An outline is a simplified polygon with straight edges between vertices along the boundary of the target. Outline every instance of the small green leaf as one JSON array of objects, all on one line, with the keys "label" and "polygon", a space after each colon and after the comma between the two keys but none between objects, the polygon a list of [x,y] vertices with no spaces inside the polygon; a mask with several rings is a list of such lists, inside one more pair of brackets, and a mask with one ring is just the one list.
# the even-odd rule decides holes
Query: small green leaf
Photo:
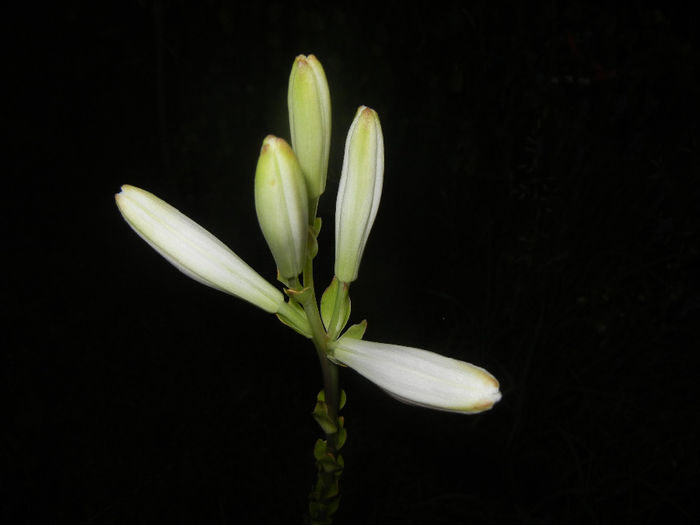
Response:
[{"label": "small green leaf", "polygon": [[314,446],[314,458],[318,461],[325,459],[327,456],[327,445],[326,441],[318,438]]},{"label": "small green leaf", "polygon": [[324,292],[321,299],[320,308],[321,317],[327,330],[330,322],[335,304],[336,296],[338,288],[338,281],[334,278]]},{"label": "small green leaf", "polygon": [[[351,302],[347,293],[347,283],[341,283],[334,277],[331,283],[322,295],[321,302],[321,316],[327,330],[332,333],[339,334],[347,323],[351,310]],[[333,328],[330,323],[334,324]]]},{"label": "small green leaf", "polygon": [[347,433],[346,429],[341,427],[338,431],[337,438],[337,443],[336,447],[339,451],[344,445],[347,439]]},{"label": "small green leaf", "polygon": [[[327,456],[327,458],[323,460],[318,460],[317,464],[324,472],[329,473],[337,473],[342,471],[343,467],[336,462],[331,456]],[[327,496],[332,496],[332,493],[327,493]]]},{"label": "small green leaf", "polygon": [[[345,391],[341,389],[340,391],[339,410],[343,409],[347,401],[347,396]],[[325,403],[325,390],[321,390],[317,395],[317,402],[320,402]]]},{"label": "small green leaf", "polygon": [[325,402],[318,401],[312,415],[313,417],[322,429],[326,434],[331,434],[337,432],[337,424],[333,420],[328,414],[328,408]]},{"label": "small green leaf", "polygon": [[337,432],[337,427],[332,420],[328,417],[320,417],[314,416],[314,418],[319,425],[326,434],[332,434]]},{"label": "small green leaf", "polygon": [[314,259],[318,253],[318,243],[317,238],[310,226],[309,228],[307,243],[307,253],[309,258]]},{"label": "small green leaf", "polygon": [[318,243],[317,239],[320,232],[321,226],[321,218],[316,218],[313,225],[310,225],[308,229],[307,249],[307,253],[311,260],[315,258],[318,252]]},{"label": "small green leaf", "polygon": [[367,326],[367,322],[368,321],[364,320],[361,322],[353,325],[349,327],[343,335],[343,337],[347,337],[355,339],[362,339],[364,335]]}]

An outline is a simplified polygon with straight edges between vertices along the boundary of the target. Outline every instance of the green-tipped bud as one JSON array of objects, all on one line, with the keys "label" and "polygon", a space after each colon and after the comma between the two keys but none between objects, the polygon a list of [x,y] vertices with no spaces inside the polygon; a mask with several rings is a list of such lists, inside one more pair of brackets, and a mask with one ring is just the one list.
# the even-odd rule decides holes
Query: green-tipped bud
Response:
[{"label": "green-tipped bud", "polygon": [[188,276],[206,285],[241,298],[272,314],[288,307],[281,292],[265,280],[219,240],[210,233],[173,207],[147,191],[128,185],[123,185],[120,193],[115,196],[117,205],[122,215],[132,229],[169,262]]},{"label": "green-tipped bud", "polygon": [[310,199],[314,199],[321,195],[325,188],[329,155],[331,128],[331,110],[329,90],[323,67],[314,55],[298,55],[295,60],[289,80],[288,97],[288,105],[292,146],[296,154],[304,174]]},{"label": "green-tipped bud", "polygon": [[288,144],[282,139],[269,135],[264,140],[257,166],[255,177],[255,203],[258,220],[265,238],[275,260],[280,277],[287,280],[296,277],[302,272],[305,262],[308,234],[308,200],[305,182],[297,158]]},{"label": "green-tipped bud", "polygon": [[331,344],[331,359],[352,368],[402,402],[438,410],[469,414],[481,412],[489,409],[501,399],[498,380],[487,371],[472,364],[416,348],[366,341],[344,336]]},{"label": "green-tipped bud", "polygon": [[384,165],[384,155],[383,138],[379,118],[374,110],[361,105],[358,110],[349,131],[345,147],[345,152],[337,200],[335,222],[336,248],[335,273],[340,281],[349,283],[357,278],[360,263],[365,246],[378,209],[382,189]]}]

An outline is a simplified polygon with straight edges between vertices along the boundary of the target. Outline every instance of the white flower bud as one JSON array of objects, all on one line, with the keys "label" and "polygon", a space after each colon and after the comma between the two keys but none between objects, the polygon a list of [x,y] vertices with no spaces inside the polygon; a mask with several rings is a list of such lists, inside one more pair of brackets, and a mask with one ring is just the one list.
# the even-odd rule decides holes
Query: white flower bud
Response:
[{"label": "white flower bud", "polygon": [[255,177],[255,203],[258,220],[264,236],[276,262],[280,276],[285,279],[296,277],[302,272],[305,263],[308,240],[308,200],[305,182],[298,161],[289,145],[282,139],[270,135],[264,140],[257,166]]},{"label": "white flower bud", "polygon": [[121,192],[114,197],[121,214],[134,231],[175,267],[190,277],[208,286],[243,299],[270,313],[278,312],[285,303],[283,294],[264,279],[243,261],[217,238],[173,207],[149,192],[129,185],[124,185]]},{"label": "white flower bud", "polygon": [[439,410],[469,414],[481,412],[489,409],[501,399],[498,382],[488,371],[474,365],[416,348],[371,342],[344,336],[331,345],[330,358],[353,369],[383,389],[397,399],[406,403]]},{"label": "white flower bud", "polygon": [[299,55],[295,59],[289,81],[288,94],[288,106],[292,146],[297,156],[306,180],[308,194],[311,199],[316,198],[322,194],[325,188],[330,147],[331,125],[331,109],[329,89],[323,67],[314,55],[305,56]]},{"label": "white flower bud", "polygon": [[335,222],[336,247],[335,262],[335,273],[340,281],[349,283],[357,278],[361,258],[372,226],[375,219],[380,201],[383,181],[384,161],[383,137],[378,116],[372,109],[362,106],[358,110],[348,133],[337,199]]}]

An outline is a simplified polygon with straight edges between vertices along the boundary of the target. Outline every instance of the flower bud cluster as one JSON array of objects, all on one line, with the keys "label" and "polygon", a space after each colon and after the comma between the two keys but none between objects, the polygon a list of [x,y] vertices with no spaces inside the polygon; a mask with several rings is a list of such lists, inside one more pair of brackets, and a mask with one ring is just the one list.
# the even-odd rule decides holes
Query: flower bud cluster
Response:
[{"label": "flower bud cluster", "polygon": [[322,224],[316,215],[317,200],[325,190],[330,146],[331,124],[330,96],[324,70],[316,57],[299,55],[295,60],[289,80],[288,99],[291,146],[283,139],[270,135],[264,139],[255,172],[254,193],[257,218],[276,265],[279,280],[286,284],[289,300],[217,238],[173,207],[147,191],[126,184],[116,196],[117,207],[130,227],[169,262],[185,274],[206,285],[248,301],[267,312],[277,314],[282,321],[304,336],[312,338],[325,360],[352,368],[401,401],[435,409],[463,413],[475,413],[490,409],[501,397],[498,381],[483,368],[416,348],[362,341],[365,324],[353,325],[340,337],[350,314],[349,285],[358,278],[360,263],[380,204],[384,171],[384,146],[381,126],[377,113],[366,106],[359,107],[348,131],[336,203],[335,226],[335,277],[323,297],[319,314],[312,279],[311,264],[318,248],[317,238]]}]

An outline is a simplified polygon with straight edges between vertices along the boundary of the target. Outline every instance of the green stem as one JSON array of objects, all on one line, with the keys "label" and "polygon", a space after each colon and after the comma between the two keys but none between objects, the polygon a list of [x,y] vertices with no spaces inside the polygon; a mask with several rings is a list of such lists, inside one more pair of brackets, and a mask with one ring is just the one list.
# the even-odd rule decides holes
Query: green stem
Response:
[{"label": "green stem", "polygon": [[315,490],[310,494],[309,508],[310,514],[310,522],[314,525],[326,525],[330,524],[339,502],[338,483],[342,470],[342,459],[338,455],[338,429],[340,428],[338,416],[340,398],[338,372],[338,366],[331,362],[328,357],[330,339],[323,325],[314,288],[313,267],[312,257],[308,257],[303,272],[303,287],[297,278],[290,282],[291,287],[301,293],[295,294],[295,299],[303,308],[309,321],[312,337],[312,341],[317,352],[322,372],[327,413],[335,428],[332,432],[324,428],[326,436],[325,451],[340,470],[335,469],[327,470],[327,464],[317,460],[318,476]]},{"label": "green stem", "polygon": [[[312,339],[318,355],[321,368],[325,395],[330,417],[337,423],[339,402],[338,367],[327,359],[329,337],[324,328],[315,294],[313,279],[313,265],[309,257],[304,269],[304,287],[308,289],[310,293],[304,294],[301,304],[307,314],[312,332]],[[336,433],[327,435],[330,452],[335,453]]]}]

